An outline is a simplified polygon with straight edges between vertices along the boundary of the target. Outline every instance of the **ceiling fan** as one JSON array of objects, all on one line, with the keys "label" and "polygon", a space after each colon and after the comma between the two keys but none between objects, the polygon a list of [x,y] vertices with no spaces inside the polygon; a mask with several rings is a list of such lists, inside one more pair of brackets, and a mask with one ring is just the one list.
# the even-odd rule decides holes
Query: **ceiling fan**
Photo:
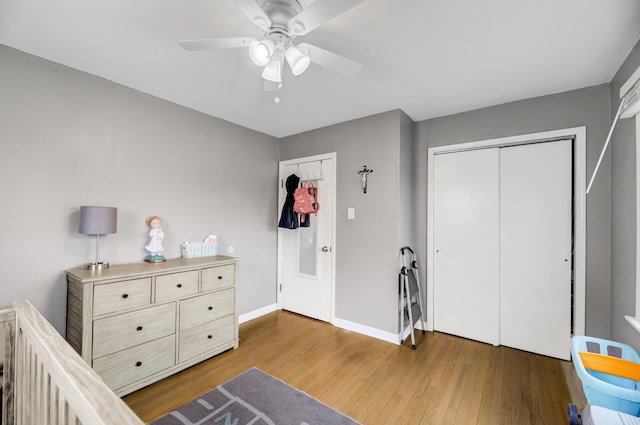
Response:
[{"label": "ceiling fan", "polygon": [[262,77],[265,81],[265,90],[272,90],[281,88],[283,70],[285,61],[289,64],[293,75],[297,76],[305,72],[311,62],[347,76],[353,76],[359,72],[361,64],[350,59],[308,43],[292,44],[295,37],[305,35],[326,22],[364,1],[365,0],[317,0],[303,8],[299,0],[232,0],[239,9],[256,25],[264,32],[264,37],[260,39],[249,37],[215,38],[178,41],[179,45],[189,51],[223,48],[235,48],[248,47],[250,57],[256,65],[263,67]]}]

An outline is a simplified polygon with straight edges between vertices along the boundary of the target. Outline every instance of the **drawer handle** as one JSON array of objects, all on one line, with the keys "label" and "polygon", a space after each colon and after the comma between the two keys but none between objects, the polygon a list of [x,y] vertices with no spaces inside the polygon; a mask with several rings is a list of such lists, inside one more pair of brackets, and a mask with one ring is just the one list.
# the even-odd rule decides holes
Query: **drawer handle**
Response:
[{"label": "drawer handle", "polygon": [[218,278],[218,280],[222,280],[223,278],[223,276],[219,275]]},{"label": "drawer handle", "polygon": [[142,364],[142,362],[141,361],[137,361],[135,365],[136,367],[140,367]]},{"label": "drawer handle", "polygon": [[214,309],[213,308],[212,306],[208,306],[208,310],[210,311]]},{"label": "drawer handle", "polygon": [[207,337],[208,339],[212,339],[212,335],[208,335]]},{"label": "drawer handle", "polygon": [[179,282],[176,286],[178,287],[176,288],[181,288],[182,286],[181,282],[180,284]]},{"label": "drawer handle", "polygon": [[141,331],[143,330],[143,326],[137,326],[136,329],[137,331]]},{"label": "drawer handle", "polygon": [[122,298],[124,299],[128,298],[129,295],[127,293],[123,293],[125,294],[122,294]]}]

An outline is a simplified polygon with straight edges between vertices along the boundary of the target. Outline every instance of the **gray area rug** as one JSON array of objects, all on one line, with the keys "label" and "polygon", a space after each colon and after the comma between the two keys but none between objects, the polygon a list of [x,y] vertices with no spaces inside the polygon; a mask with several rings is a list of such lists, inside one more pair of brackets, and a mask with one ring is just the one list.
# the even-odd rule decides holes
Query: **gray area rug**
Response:
[{"label": "gray area rug", "polygon": [[151,425],[314,425],[357,425],[358,423],[300,391],[277,379],[255,368],[251,368],[205,394],[150,424]]}]

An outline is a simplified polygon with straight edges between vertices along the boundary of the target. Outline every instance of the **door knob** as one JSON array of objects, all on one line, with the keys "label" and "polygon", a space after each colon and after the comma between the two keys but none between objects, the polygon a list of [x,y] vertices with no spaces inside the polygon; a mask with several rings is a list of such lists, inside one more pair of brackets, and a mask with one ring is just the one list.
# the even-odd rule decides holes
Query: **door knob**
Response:
[{"label": "door knob", "polygon": [[322,252],[329,252],[330,250],[331,249],[327,246],[323,246],[321,249]]}]

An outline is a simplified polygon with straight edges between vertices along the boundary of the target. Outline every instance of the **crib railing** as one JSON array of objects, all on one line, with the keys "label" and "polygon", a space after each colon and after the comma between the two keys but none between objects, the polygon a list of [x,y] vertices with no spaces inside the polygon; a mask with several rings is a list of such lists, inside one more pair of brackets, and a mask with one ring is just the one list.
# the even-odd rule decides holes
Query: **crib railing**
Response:
[{"label": "crib railing", "polygon": [[[28,301],[17,301],[13,306],[14,321],[11,320],[11,312],[0,310],[0,321],[4,320],[5,340],[5,378],[8,371],[10,379],[5,379],[6,390],[3,397],[8,411],[3,424],[34,425],[143,425],[142,421],[132,412],[124,402],[113,393],[101,379],[80,357]],[[6,359],[6,352],[15,354],[12,360]],[[13,325],[15,336],[12,340],[10,333]]]},{"label": "crib railing", "polygon": [[13,390],[15,366],[14,365],[14,357],[15,325],[15,313],[12,307],[2,307],[0,310],[0,346],[2,349],[0,352],[0,365],[2,365],[2,381],[0,384],[2,387],[2,414],[0,418],[2,424],[6,424],[13,425],[15,422],[15,418]]}]

